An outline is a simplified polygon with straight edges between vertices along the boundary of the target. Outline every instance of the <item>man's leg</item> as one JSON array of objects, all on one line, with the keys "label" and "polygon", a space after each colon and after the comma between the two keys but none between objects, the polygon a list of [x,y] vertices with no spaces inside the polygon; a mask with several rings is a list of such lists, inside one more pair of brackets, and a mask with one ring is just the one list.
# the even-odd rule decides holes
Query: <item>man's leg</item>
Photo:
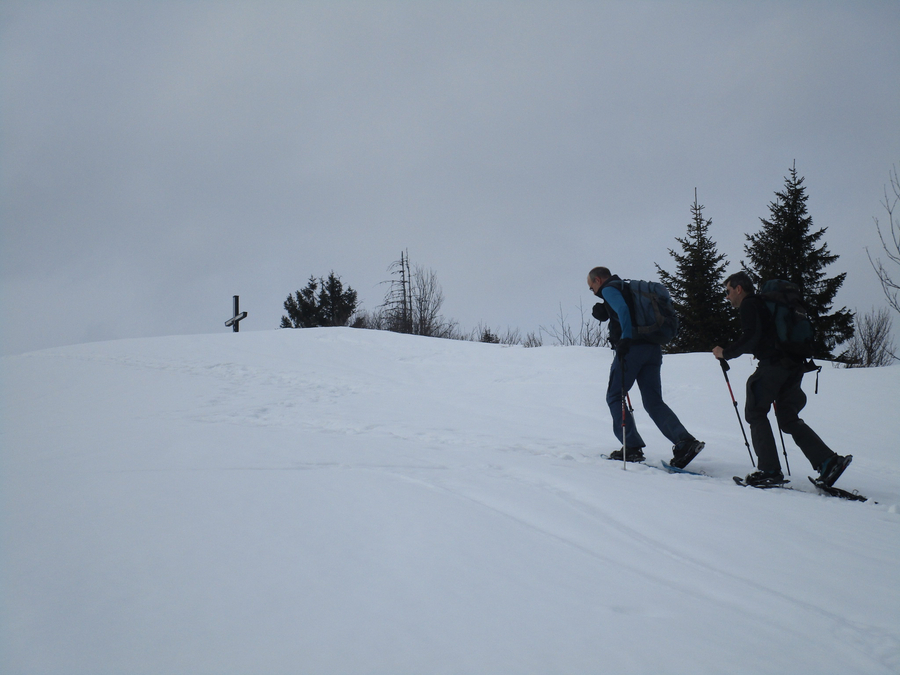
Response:
[{"label": "man's leg", "polygon": [[772,472],[781,471],[777,448],[773,432],[767,416],[770,407],[775,400],[788,372],[776,366],[760,365],[747,381],[746,390],[745,418],[750,428],[752,445],[757,457],[757,468],[764,472]]},{"label": "man's leg", "polygon": [[661,380],[662,350],[658,345],[636,345],[629,353],[629,357],[636,349],[643,356],[641,369],[637,374],[637,383],[641,393],[644,408],[663,435],[675,445],[691,437],[676,415],[663,400]]},{"label": "man's leg", "polygon": [[776,418],[781,429],[792,436],[794,441],[808,459],[814,469],[819,471],[824,463],[835,454],[809,426],[799,417],[799,413],[805,406],[807,398],[801,387],[803,372],[798,370],[790,376],[782,387],[780,392],[775,400],[776,408]]},{"label": "man's leg", "polygon": [[[609,381],[606,399],[611,414],[613,425],[613,432],[620,444],[622,440],[622,408],[623,374],[622,365],[618,358],[614,356],[610,371]],[[633,416],[630,411],[626,411],[626,422],[625,445],[630,448],[643,448],[645,444],[636,428]],[[624,388],[626,392],[633,386],[637,371],[638,359],[633,357],[630,351],[625,360],[624,376],[625,376]]]}]

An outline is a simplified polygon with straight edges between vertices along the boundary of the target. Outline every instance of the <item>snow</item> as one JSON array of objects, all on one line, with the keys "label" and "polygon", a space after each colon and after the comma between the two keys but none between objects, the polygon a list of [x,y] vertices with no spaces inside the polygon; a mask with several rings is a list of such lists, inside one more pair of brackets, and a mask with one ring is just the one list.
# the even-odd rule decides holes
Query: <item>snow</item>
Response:
[{"label": "snow", "polygon": [[[730,478],[753,470],[721,371],[711,354],[667,355],[663,367],[664,397],[706,448],[691,465],[708,476],[672,475],[651,466],[623,465],[600,458],[617,447],[604,401],[610,351],[575,347],[508,347],[339,328],[170,337],[80,345],[3,358],[0,532],[2,590],[0,672],[18,673],[900,673],[900,415],[900,367],[861,370],[823,369],[818,396],[808,375],[806,420],[837,452],[854,454],[854,461],[837,485],[869,496],[865,504],[818,496],[806,478],[813,470],[787,436],[794,491],[736,487]],[[631,394],[650,463],[670,458],[670,446],[645,416],[636,390]],[[748,357],[733,361],[729,375],[739,403],[753,363]]]}]

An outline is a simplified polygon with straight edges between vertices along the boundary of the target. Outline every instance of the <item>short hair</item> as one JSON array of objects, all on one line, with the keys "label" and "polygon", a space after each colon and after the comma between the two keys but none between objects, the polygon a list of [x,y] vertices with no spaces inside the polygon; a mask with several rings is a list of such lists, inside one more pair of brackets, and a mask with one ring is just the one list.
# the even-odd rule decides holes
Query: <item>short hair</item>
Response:
[{"label": "short hair", "polygon": [[612,275],[609,269],[605,267],[600,266],[594,268],[589,272],[588,277],[590,280],[601,279],[606,279],[611,277]]},{"label": "short hair", "polygon": [[748,274],[744,271],[740,271],[729,276],[725,281],[726,286],[734,288],[741,286],[746,294],[750,295],[755,294],[755,288],[753,282]]}]

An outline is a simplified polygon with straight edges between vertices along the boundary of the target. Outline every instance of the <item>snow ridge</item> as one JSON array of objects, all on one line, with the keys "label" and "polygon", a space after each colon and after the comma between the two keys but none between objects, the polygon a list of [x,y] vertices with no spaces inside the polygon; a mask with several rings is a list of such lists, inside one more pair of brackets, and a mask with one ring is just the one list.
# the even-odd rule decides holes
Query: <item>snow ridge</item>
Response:
[{"label": "snow ridge", "polygon": [[[864,370],[825,369],[803,417],[837,451],[855,456],[839,485],[871,497],[866,505],[822,497],[806,480],[810,465],[787,437],[794,491],[738,490],[730,478],[752,470],[721,372],[710,354],[667,355],[663,368],[664,396],[691,432],[708,444],[693,464],[708,476],[676,475],[643,465],[623,466],[599,457],[617,448],[603,398],[611,353],[602,349],[549,347],[529,349],[336,328],[160,338],[80,345],[3,358],[0,551],[4,580],[0,633],[2,672],[543,673],[900,672],[900,520],[899,367]],[[653,427],[631,393],[649,462],[671,458],[670,445]],[[734,360],[730,376],[738,399],[753,363]]]}]

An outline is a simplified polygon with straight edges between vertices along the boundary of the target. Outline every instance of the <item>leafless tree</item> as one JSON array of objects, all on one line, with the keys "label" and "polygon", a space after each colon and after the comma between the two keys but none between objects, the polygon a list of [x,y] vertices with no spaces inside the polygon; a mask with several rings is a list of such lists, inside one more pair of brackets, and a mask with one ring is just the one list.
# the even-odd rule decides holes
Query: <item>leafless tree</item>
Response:
[{"label": "leafless tree", "polygon": [[[888,213],[887,233],[883,232],[878,218],[874,219],[881,243],[890,263],[900,268],[900,218],[895,218],[895,214],[900,197],[900,181],[896,165],[890,173],[891,194],[886,185],[884,189],[885,198],[882,205]],[[879,278],[885,295],[889,304],[896,312],[900,313],[900,274],[898,270],[890,271],[880,259],[873,260],[867,249],[870,262]]]},{"label": "leafless tree", "polygon": [[470,341],[497,344],[501,344],[501,340],[499,334],[493,331],[489,326],[485,326],[483,323],[479,323],[479,325],[463,339]]},{"label": "leafless tree", "polygon": [[394,278],[387,282],[389,286],[384,302],[376,311],[377,317],[377,323],[381,329],[402,333],[413,333],[412,306],[412,282],[407,251],[402,251],[399,260],[392,263],[388,269]]},{"label": "leafless tree", "polygon": [[896,351],[891,335],[892,319],[889,308],[884,307],[878,310],[874,309],[862,316],[856,313],[857,325],[856,331],[846,351],[841,355],[840,360],[846,368],[863,367],[878,367],[890,365],[897,358]]},{"label": "leafless tree", "polygon": [[458,331],[457,322],[445,319],[441,313],[444,298],[441,287],[433,270],[416,266],[411,275],[411,282],[412,332],[417,335],[445,338],[452,338],[457,337]]},{"label": "leafless tree", "polygon": [[481,322],[472,331],[461,339],[478,342],[483,342],[506,345],[541,346],[540,342],[536,340],[534,335],[530,333],[523,339],[519,328],[507,328],[505,332],[495,330]]},{"label": "leafless tree", "polygon": [[371,326],[397,332],[434,337],[449,338],[459,337],[457,323],[443,317],[440,311],[444,301],[443,293],[434,271],[418,266],[411,268],[408,253],[403,251],[399,260],[394,262],[389,269],[395,278],[388,282],[390,286],[384,302],[371,317]]},{"label": "leafless tree", "polygon": [[569,322],[561,304],[557,320],[557,324],[548,328],[540,327],[540,333],[545,333],[560,346],[609,346],[608,337],[601,324],[590,317],[586,318],[583,304],[579,303],[580,323],[574,328]]},{"label": "leafless tree", "polygon": [[361,328],[373,330],[388,330],[385,323],[387,323],[385,313],[381,307],[373,311],[361,310],[357,312],[356,319],[352,326],[356,328]]},{"label": "leafless tree", "polygon": [[522,345],[527,348],[538,347],[543,346],[543,338],[539,330],[538,333],[530,332],[528,333],[522,342]]}]

